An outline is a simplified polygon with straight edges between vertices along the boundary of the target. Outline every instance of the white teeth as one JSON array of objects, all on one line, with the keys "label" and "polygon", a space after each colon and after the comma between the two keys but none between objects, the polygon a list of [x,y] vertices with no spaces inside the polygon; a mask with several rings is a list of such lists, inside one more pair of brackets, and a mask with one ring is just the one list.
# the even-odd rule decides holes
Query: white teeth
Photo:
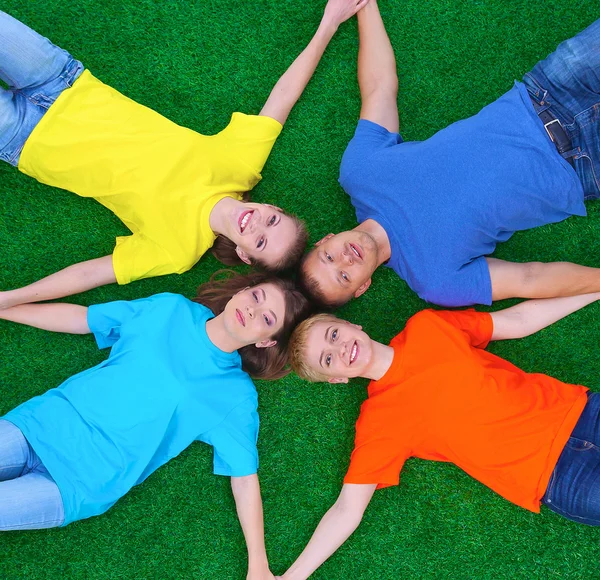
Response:
[{"label": "white teeth", "polygon": [[252,212],[248,212],[244,217],[241,222],[241,231],[243,232],[252,214]]},{"label": "white teeth", "polygon": [[350,363],[354,362],[357,352],[357,345],[358,344],[354,343],[351,353],[350,358]]},{"label": "white teeth", "polygon": [[356,256],[360,258],[360,254],[359,253],[354,246],[351,245],[350,247],[352,251],[353,251]]}]

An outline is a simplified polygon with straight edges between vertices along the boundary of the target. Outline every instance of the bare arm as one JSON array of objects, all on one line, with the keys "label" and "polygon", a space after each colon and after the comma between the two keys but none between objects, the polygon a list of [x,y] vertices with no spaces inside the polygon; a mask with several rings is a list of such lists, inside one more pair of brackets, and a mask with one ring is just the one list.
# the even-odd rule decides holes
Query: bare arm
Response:
[{"label": "bare arm", "polygon": [[87,307],[71,304],[58,303],[54,304],[24,304],[0,311],[0,319],[6,320],[50,331],[77,334],[86,334],[91,332],[87,323]]},{"label": "bare arm", "polygon": [[270,573],[264,542],[264,530],[263,511],[258,476],[254,475],[239,477],[231,477],[231,485],[236,504],[237,513],[244,535],[248,552],[248,580],[273,580],[274,576]]},{"label": "bare arm", "polygon": [[539,262],[517,263],[491,258],[486,258],[490,273],[492,288],[492,297],[494,301],[512,297],[529,298],[547,298],[583,294],[600,291],[600,269],[583,266],[567,262],[557,262],[545,263]]},{"label": "bare arm", "polygon": [[352,16],[370,1],[368,0],[329,0],[325,9],[323,17],[315,35],[305,49],[296,59],[275,85],[260,114],[274,118],[283,125],[292,109],[300,97],[312,76],[327,46],[340,24]]},{"label": "bare arm", "polygon": [[357,15],[360,41],[358,57],[358,78],[361,95],[362,104],[360,116],[384,127],[391,132],[399,132],[399,123],[397,101],[398,83],[395,56],[378,8],[377,2],[374,0]]},{"label": "bare arm", "polygon": [[28,303],[56,299],[86,291],[97,287],[116,282],[111,255],[83,262],[70,266],[29,285],[15,290],[0,292],[0,309]]},{"label": "bare arm", "polygon": [[307,578],[327,559],[338,549],[355,530],[361,522],[364,512],[369,503],[376,488],[376,484],[344,484],[337,500],[321,520],[305,549],[294,563],[282,577],[286,580],[303,580]]},{"label": "bare arm", "polygon": [[519,338],[531,335],[576,311],[600,299],[600,292],[582,295],[536,300],[528,300],[509,308],[491,314],[494,326],[492,340],[501,340]]}]

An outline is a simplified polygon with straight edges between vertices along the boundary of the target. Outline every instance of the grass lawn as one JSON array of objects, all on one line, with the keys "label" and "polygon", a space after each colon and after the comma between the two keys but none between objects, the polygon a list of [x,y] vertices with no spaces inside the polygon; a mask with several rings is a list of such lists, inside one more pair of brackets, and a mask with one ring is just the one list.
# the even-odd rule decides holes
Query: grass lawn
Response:
[{"label": "grass lawn", "polygon": [[[320,19],[323,1],[271,0],[139,1],[127,0],[49,0],[44,3],[4,0],[1,7],[72,53],[103,81],[182,125],[210,135],[225,127],[233,111],[258,113],[273,84],[309,40]],[[554,578],[599,578],[600,538],[596,530],[564,520],[544,508],[539,516],[507,502],[453,466],[413,459],[404,466],[401,485],[377,492],[358,531],[313,577],[331,580]],[[154,474],[104,515],[54,530],[3,534],[0,544],[0,579],[191,578],[211,580],[245,578],[245,548],[227,478],[212,475],[212,449],[197,443]],[[584,0],[577,4],[552,0],[541,5],[522,0],[381,0],[380,5],[398,60],[401,131],[405,140],[422,140],[452,122],[473,114],[507,90],[538,61],[600,15],[597,2]],[[352,447],[355,420],[364,397],[366,381],[352,381],[350,385],[309,385],[292,376],[274,383],[258,382],[261,419],[260,450],[267,547],[273,572],[282,573],[304,546],[321,516],[337,496]],[[359,115],[359,95],[356,81],[357,23],[350,21],[339,30],[303,98],[294,110],[266,166],[253,199],[277,204],[305,218],[314,242],[327,233],[356,226],[352,206],[337,181],[339,161]],[[111,253],[115,236],[128,234],[126,227],[99,203],[39,184],[6,164],[0,164],[0,289],[19,287],[71,264]],[[107,357],[97,350],[92,337],[59,335],[0,322],[0,415]],[[543,372],[599,391],[598,333],[600,308],[595,304],[531,338],[492,345],[490,349],[528,371]],[[497,249],[496,257],[518,261],[563,259],[596,267],[600,253],[600,204],[589,203],[588,216],[518,234]],[[366,295],[339,311],[381,342],[391,339],[411,315],[426,306],[390,269],[380,269]],[[188,273],[98,289],[69,299],[81,304],[136,298],[170,290],[190,296],[220,265],[210,254]]]}]

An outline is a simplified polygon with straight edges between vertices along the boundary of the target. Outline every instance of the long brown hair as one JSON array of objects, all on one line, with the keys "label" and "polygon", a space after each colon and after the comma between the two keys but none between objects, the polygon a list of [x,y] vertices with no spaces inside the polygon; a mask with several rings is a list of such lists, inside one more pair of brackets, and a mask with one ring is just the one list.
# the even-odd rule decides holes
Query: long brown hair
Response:
[{"label": "long brown hair", "polygon": [[277,341],[273,347],[259,348],[252,344],[245,346],[238,350],[242,360],[242,368],[254,378],[267,379],[274,379],[282,377],[289,373],[287,347],[290,335],[296,325],[310,314],[311,304],[303,294],[297,288],[291,279],[276,277],[264,272],[254,272],[244,275],[228,270],[217,272],[211,277],[210,281],[200,286],[197,291],[197,295],[193,300],[206,306],[217,316],[222,313],[230,299],[239,291],[261,284],[273,284],[282,292],[285,302],[285,313],[283,325],[280,331],[270,338]]},{"label": "long brown hair", "polygon": [[[251,265],[259,267],[262,270],[273,273],[284,271],[294,268],[298,263],[302,257],[308,241],[308,233],[304,222],[294,215],[281,210],[282,214],[290,218],[295,226],[295,238],[293,243],[287,252],[279,261],[274,264],[268,264],[257,258],[251,258]],[[220,234],[218,234],[212,248],[212,253],[217,259],[226,265],[232,266],[242,264],[243,262],[236,253],[236,245],[232,240]],[[248,192],[244,192],[242,199],[243,203],[250,200]]]}]

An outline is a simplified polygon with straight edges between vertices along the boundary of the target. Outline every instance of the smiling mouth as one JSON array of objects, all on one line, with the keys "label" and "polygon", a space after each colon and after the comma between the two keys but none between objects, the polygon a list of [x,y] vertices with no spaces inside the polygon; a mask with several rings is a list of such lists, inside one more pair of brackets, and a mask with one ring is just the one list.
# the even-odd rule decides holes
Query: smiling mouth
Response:
[{"label": "smiling mouth", "polygon": [[250,210],[244,213],[241,215],[239,222],[240,233],[242,233],[243,234],[254,212],[254,210]]},{"label": "smiling mouth", "polygon": [[357,357],[359,349],[358,346],[357,342],[355,341],[352,348],[349,359],[349,364],[353,363]]},{"label": "smiling mouth", "polygon": [[241,311],[238,309],[236,309],[236,317],[241,325],[245,327],[245,318]]},{"label": "smiling mouth", "polygon": [[350,250],[353,254],[354,256],[360,260],[362,260],[362,255],[361,251],[358,246],[355,245],[351,243],[349,245]]}]

